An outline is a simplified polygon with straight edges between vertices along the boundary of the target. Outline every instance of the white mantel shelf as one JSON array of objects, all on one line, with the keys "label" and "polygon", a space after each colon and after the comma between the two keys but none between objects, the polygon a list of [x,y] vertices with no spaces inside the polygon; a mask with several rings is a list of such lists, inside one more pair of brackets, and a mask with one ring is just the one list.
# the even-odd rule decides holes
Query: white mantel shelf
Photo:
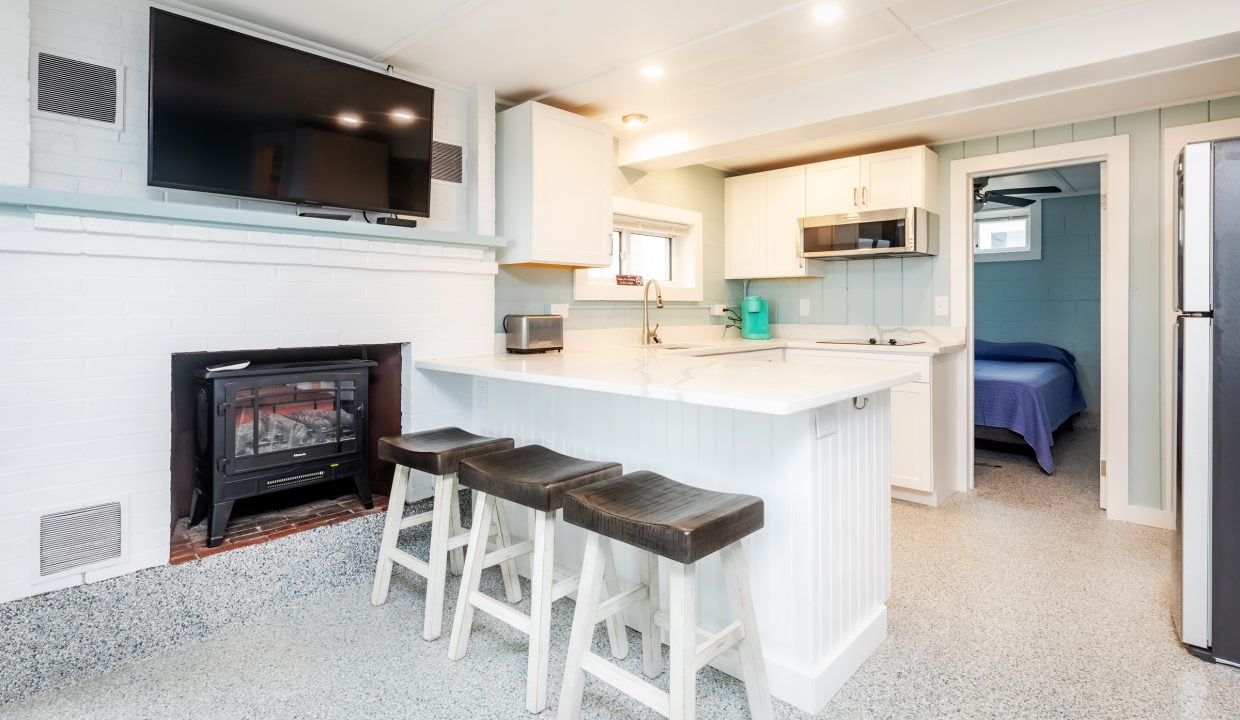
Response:
[{"label": "white mantel shelf", "polygon": [[876,392],[918,379],[918,372],[850,359],[824,360],[812,365],[702,356],[695,357],[633,347],[598,350],[573,350],[533,355],[505,354],[416,360],[417,369],[665,400],[774,415],[789,415]]},{"label": "white mantel shelf", "polygon": [[13,186],[0,186],[0,208],[15,208],[37,213],[181,223],[213,227],[326,236],[398,241],[483,248],[501,248],[507,244],[503,237],[417,228],[406,228],[356,222],[303,217],[297,215],[141,199],[72,193]]}]

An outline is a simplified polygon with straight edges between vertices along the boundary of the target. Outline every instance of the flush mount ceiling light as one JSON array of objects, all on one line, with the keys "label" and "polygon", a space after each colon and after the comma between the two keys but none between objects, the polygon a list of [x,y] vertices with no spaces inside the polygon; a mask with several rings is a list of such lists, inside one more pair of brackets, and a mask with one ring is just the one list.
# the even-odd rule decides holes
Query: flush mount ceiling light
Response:
[{"label": "flush mount ceiling light", "polygon": [[416,114],[411,110],[403,108],[397,108],[390,111],[389,116],[393,123],[400,125],[405,125],[412,124],[417,118]]},{"label": "flush mount ceiling light", "polygon": [[643,76],[649,79],[660,79],[664,74],[664,70],[661,66],[654,64],[643,66],[641,72]]},{"label": "flush mount ceiling light", "polygon": [[336,119],[339,124],[343,126],[353,128],[360,127],[362,120],[358,114],[351,112],[342,112],[337,115]]},{"label": "flush mount ceiling light", "polygon": [[838,3],[832,2],[824,2],[816,5],[812,8],[811,14],[814,21],[821,25],[826,25],[838,22],[843,17],[843,9]]},{"label": "flush mount ceiling light", "polygon": [[634,128],[639,128],[648,122],[649,118],[646,115],[638,113],[634,113],[632,114],[627,114],[622,117],[622,122],[628,126]]}]

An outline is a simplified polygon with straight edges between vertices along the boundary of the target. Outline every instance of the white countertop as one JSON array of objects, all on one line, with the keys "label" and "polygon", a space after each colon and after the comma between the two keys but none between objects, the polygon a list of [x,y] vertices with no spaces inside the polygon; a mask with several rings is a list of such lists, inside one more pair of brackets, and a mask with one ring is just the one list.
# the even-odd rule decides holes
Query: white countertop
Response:
[{"label": "white countertop", "polygon": [[[687,349],[683,351],[669,350],[664,352],[675,352],[690,355],[709,355],[772,349],[789,348],[844,352],[856,352],[922,356],[935,356],[957,351],[966,347],[963,342],[946,343],[929,340],[910,345],[862,344],[828,340],[793,338],[774,338],[767,340],[749,340],[737,338],[705,342],[693,341],[684,343]],[[676,346],[682,344],[667,340],[666,345]]]},{"label": "white countertop", "polygon": [[[768,341],[725,341],[708,344],[694,343],[686,350],[615,347],[522,355],[505,353],[492,355],[422,359],[414,361],[418,369],[643,397],[777,415],[787,415],[835,403],[916,380],[920,376],[916,370],[846,358],[826,359],[810,363],[791,363],[718,357],[720,353],[791,347],[785,340]],[[824,348],[811,342],[802,345]]]}]

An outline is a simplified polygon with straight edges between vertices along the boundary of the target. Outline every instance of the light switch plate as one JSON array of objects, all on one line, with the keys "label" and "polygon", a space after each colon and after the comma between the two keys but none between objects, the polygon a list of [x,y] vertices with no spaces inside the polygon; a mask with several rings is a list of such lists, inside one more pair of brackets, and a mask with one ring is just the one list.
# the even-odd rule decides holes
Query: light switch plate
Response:
[{"label": "light switch plate", "polygon": [[810,302],[808,298],[801,298],[799,305],[799,312],[800,316],[804,317],[810,315]]},{"label": "light switch plate", "polygon": [[824,407],[820,407],[815,410],[815,429],[817,438],[823,438],[836,434],[837,430],[837,415],[838,417],[837,404]]},{"label": "light switch plate", "polygon": [[570,308],[569,304],[548,304],[548,314],[559,315],[566,319],[568,318]]},{"label": "light switch plate", "polygon": [[935,296],[934,305],[934,311],[936,316],[945,317],[950,314],[950,305],[948,296]]}]

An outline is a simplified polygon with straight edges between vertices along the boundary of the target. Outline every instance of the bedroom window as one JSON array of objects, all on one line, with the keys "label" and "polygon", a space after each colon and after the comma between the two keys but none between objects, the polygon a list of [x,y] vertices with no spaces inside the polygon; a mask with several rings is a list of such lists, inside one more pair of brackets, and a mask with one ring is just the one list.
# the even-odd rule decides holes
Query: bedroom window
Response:
[{"label": "bedroom window", "polygon": [[999,210],[975,213],[973,226],[974,262],[1040,260],[1040,204],[1029,208],[1018,210]]},{"label": "bedroom window", "polygon": [[574,274],[574,299],[581,301],[617,301],[640,302],[644,283],[652,279],[660,283],[664,299],[672,301],[701,301],[703,297],[703,257],[702,216],[699,212],[617,197],[613,201],[611,263],[605,267],[576,270]]}]

